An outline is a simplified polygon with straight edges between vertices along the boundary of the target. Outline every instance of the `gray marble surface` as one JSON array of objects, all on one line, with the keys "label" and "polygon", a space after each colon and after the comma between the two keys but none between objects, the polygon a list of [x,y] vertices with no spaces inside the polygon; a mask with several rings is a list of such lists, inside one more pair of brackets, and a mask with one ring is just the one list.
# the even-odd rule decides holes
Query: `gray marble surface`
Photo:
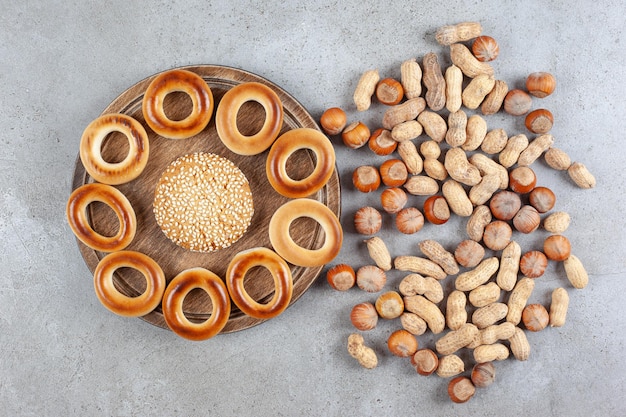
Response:
[{"label": "gray marble surface", "polygon": [[[100,415],[104,416],[419,415],[435,416],[468,415],[495,416],[510,415],[615,416],[625,414],[624,301],[626,290],[624,222],[624,120],[626,89],[626,64],[623,5],[617,1],[597,1],[590,7],[564,1],[450,1],[446,2],[332,1],[305,2],[261,1],[4,1],[0,21],[0,415],[18,416]],[[593,190],[578,190],[563,173],[555,172],[539,161],[535,166],[540,183],[557,191],[557,209],[569,212],[573,220],[566,234],[590,274],[590,285],[582,291],[570,288],[561,265],[551,264],[534,291],[532,301],[547,304],[552,287],[567,286],[571,299],[566,326],[528,335],[533,350],[527,363],[510,359],[497,364],[497,382],[464,405],[451,404],[446,393],[446,379],[418,376],[407,361],[389,355],[384,341],[400,323],[387,320],[364,336],[379,355],[379,367],[364,371],[345,351],[347,336],[353,331],[348,316],[352,305],[376,298],[357,289],[342,293],[331,290],[322,275],[304,296],[280,317],[247,330],[194,344],[138,319],[121,318],[105,310],[94,296],[92,280],[63,215],[82,131],[120,92],[153,73],[184,65],[216,64],[245,69],[272,80],[295,96],[317,119],[327,106],[344,106],[351,120],[361,119],[374,127],[384,110],[378,103],[364,114],[356,113],[350,96],[362,71],[376,67],[383,76],[398,77],[401,61],[433,51],[449,66],[447,50],[436,43],[433,34],[438,26],[476,19],[500,44],[500,57],[493,63],[497,77],[518,88],[528,73],[541,70],[553,73],[559,83],[554,95],[534,103],[552,109],[555,119],[554,133],[558,146],[589,167],[598,181]],[[352,190],[350,174],[357,165],[382,162],[366,149],[348,150],[335,140],[339,172],[342,176],[344,247],[334,263],[345,262],[357,267],[370,262],[360,236],[354,233],[351,216],[358,207],[378,204],[378,195],[363,195]],[[443,227],[428,225],[416,236],[400,238],[386,215],[383,233],[393,255],[418,254],[417,241],[432,237],[452,249],[464,236],[464,220],[456,218]],[[488,117],[489,127],[504,127],[510,135],[524,131],[523,120],[502,114]],[[518,237],[525,250],[539,246],[545,234]],[[388,288],[395,288],[402,275],[391,271]],[[420,336],[422,346],[433,347],[433,336]]]}]

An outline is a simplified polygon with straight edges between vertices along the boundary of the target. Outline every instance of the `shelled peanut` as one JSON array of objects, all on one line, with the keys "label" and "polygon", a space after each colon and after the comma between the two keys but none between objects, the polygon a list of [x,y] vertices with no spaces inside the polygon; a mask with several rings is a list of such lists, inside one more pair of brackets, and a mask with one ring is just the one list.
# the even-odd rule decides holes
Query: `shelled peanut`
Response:
[{"label": "shelled peanut", "polygon": [[[460,357],[472,357],[476,365],[501,361],[511,356],[518,360],[528,360],[531,348],[524,332],[564,325],[569,299],[565,287],[554,292],[550,312],[540,304],[529,303],[536,281],[544,274],[547,262],[561,262],[572,288],[585,288],[589,278],[580,260],[574,255],[568,239],[563,235],[572,220],[567,213],[554,210],[557,194],[541,184],[531,166],[543,156],[547,167],[566,173],[573,183],[583,189],[595,187],[596,180],[586,166],[571,159],[562,149],[555,147],[554,118],[548,109],[531,110],[534,101],[554,93],[556,83],[553,75],[543,72],[529,74],[524,89],[510,89],[505,80],[497,80],[492,62],[500,51],[495,39],[483,35],[480,24],[467,22],[440,28],[436,39],[449,50],[451,65],[442,69],[442,61],[434,51],[424,54],[421,65],[414,57],[401,62],[399,80],[368,70],[363,73],[353,94],[356,110],[362,113],[377,103],[386,106],[379,126],[366,126],[359,120],[349,123],[336,108],[329,109],[321,123],[326,132],[341,131],[342,141],[348,148],[357,149],[369,141],[369,149],[376,155],[377,163],[365,163],[354,171],[353,185],[366,196],[380,192],[380,199],[353,214],[356,232],[371,236],[364,241],[373,264],[356,269],[354,281],[347,274],[327,277],[331,287],[344,291],[355,285],[368,293],[380,293],[376,303],[388,302],[383,314],[371,301],[353,307],[351,321],[360,332],[373,329],[378,318],[398,320],[400,329],[389,337],[389,351],[396,356],[409,356],[419,375],[435,373],[444,378],[460,377],[449,386],[452,400],[467,400],[474,395],[474,377],[460,375],[469,368]],[[454,247],[447,247],[433,239],[423,239],[416,244],[424,257],[411,253],[394,256],[378,234],[385,223],[383,216],[391,217],[402,235],[414,234],[431,227],[442,227],[452,215],[464,219],[467,235]],[[489,128],[487,117],[500,111],[524,119],[528,132],[511,134],[500,128]],[[549,234],[542,247],[523,251],[515,236],[537,232]],[[388,271],[406,272],[397,290],[384,291]],[[428,331],[436,336],[434,349],[418,348],[414,339]],[[465,348],[472,354],[458,356],[456,352]],[[421,207],[412,203],[416,198],[424,200]],[[450,277],[454,284],[442,285]]]}]

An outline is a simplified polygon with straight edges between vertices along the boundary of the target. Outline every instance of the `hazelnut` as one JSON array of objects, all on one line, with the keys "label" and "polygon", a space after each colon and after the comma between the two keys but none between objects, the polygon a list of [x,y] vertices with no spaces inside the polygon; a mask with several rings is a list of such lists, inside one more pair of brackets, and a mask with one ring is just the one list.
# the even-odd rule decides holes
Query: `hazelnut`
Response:
[{"label": "hazelnut", "polygon": [[450,210],[448,204],[446,200],[443,196],[436,195],[430,197],[425,200],[423,209],[425,218],[431,223],[436,225],[440,225],[445,223],[449,220],[450,216]]},{"label": "hazelnut", "polygon": [[381,203],[384,210],[389,213],[396,213],[403,209],[407,202],[408,198],[405,191],[400,188],[392,187],[384,190],[381,194]]},{"label": "hazelnut", "polygon": [[532,99],[530,95],[524,91],[519,89],[511,89],[505,97],[503,105],[506,113],[516,116],[520,116],[526,114],[530,109],[532,105]]},{"label": "hazelnut", "polygon": [[522,233],[528,234],[534,232],[539,227],[541,220],[539,213],[533,206],[529,205],[524,205],[513,218],[513,224],[516,230]]},{"label": "hazelnut", "polygon": [[406,207],[397,213],[395,220],[396,227],[401,233],[408,234],[412,234],[417,232],[423,228],[424,222],[424,217],[422,213],[417,208],[413,207]]},{"label": "hazelnut", "polygon": [[454,253],[455,260],[462,266],[468,268],[472,268],[478,265],[483,259],[485,255],[485,251],[483,246],[479,243],[475,241],[470,239],[466,239],[459,243]]},{"label": "hazelnut", "polygon": [[376,233],[381,230],[382,224],[382,216],[379,211],[372,207],[367,206],[357,210],[354,217],[354,224],[356,231],[360,234],[367,235],[371,235]]},{"label": "hazelnut", "polygon": [[544,329],[549,323],[549,314],[547,310],[543,305],[539,304],[529,304],[523,309],[522,314],[522,320],[527,330],[534,332],[540,331]]},{"label": "hazelnut", "polygon": [[404,162],[398,159],[388,159],[382,163],[379,169],[382,181],[386,185],[390,187],[398,187],[403,185],[407,181],[408,175],[408,171],[406,166]]},{"label": "hazelnut", "polygon": [[344,129],[341,134],[342,139],[344,144],[348,147],[353,149],[357,149],[366,144],[370,137],[370,130],[363,122],[358,121],[352,123],[346,127]]},{"label": "hazelnut", "polygon": [[393,332],[390,336],[387,342],[390,352],[396,356],[401,357],[408,357],[413,356],[418,349],[418,342],[414,335],[406,330],[402,329]]},{"label": "hazelnut", "polygon": [[448,393],[451,400],[456,403],[464,403],[468,401],[475,393],[475,387],[470,378],[463,376],[457,376],[450,381],[448,385]]},{"label": "hazelnut", "polygon": [[500,220],[495,220],[485,226],[485,229],[483,235],[483,242],[487,248],[496,251],[504,249],[510,242],[512,235],[512,229],[507,222]]},{"label": "hazelnut", "polygon": [[514,192],[505,190],[497,193],[490,199],[489,207],[492,214],[496,219],[507,221],[513,219],[521,207],[522,204],[520,196]]},{"label": "hazelnut", "polygon": [[529,195],[529,201],[530,205],[534,207],[539,213],[545,213],[551,210],[554,206],[556,201],[556,197],[553,191],[546,187],[539,186],[534,188]]},{"label": "hazelnut", "polygon": [[386,283],[386,275],[384,271],[380,268],[374,265],[367,265],[359,268],[356,272],[356,283],[359,288],[367,292],[374,293],[379,291],[383,288]]},{"label": "hazelnut", "polygon": [[380,185],[381,181],[379,171],[375,167],[367,165],[358,167],[354,170],[352,178],[353,184],[356,189],[362,192],[366,193],[371,192],[377,190]]},{"label": "hazelnut", "polygon": [[334,289],[340,291],[345,291],[353,287],[356,281],[356,277],[354,269],[350,266],[346,264],[339,264],[330,268],[327,272],[327,280],[330,286]]},{"label": "hazelnut", "polygon": [[415,368],[418,374],[425,376],[431,375],[437,368],[439,362],[437,354],[431,349],[424,348],[417,350],[411,358],[411,363]]},{"label": "hazelnut", "polygon": [[492,37],[483,35],[476,38],[472,45],[472,53],[479,61],[483,62],[487,62],[492,61],[496,59],[499,53],[499,46],[496,40]]},{"label": "hazelnut", "polygon": [[561,235],[551,235],[545,239],[543,246],[543,250],[548,259],[555,261],[563,261],[567,259],[570,255],[571,251],[571,245],[569,241],[565,236]]},{"label": "hazelnut", "polygon": [[399,103],[403,100],[404,94],[404,90],[400,82],[393,78],[384,78],[378,82],[375,89],[375,93],[376,97],[380,103],[387,105],[395,105]]},{"label": "hazelnut", "polygon": [[534,133],[541,134],[548,133],[552,128],[554,123],[554,119],[553,115],[549,110],[545,109],[537,109],[532,111],[526,116],[525,121],[525,125],[528,130]]},{"label": "hazelnut", "polygon": [[547,72],[536,72],[529,74],[526,80],[526,88],[530,94],[536,97],[541,98],[545,97],[553,93],[555,89],[556,85],[556,81],[553,75]]},{"label": "hazelnut", "polygon": [[487,387],[495,381],[496,371],[495,367],[492,362],[484,362],[475,364],[472,370],[471,375],[471,380],[474,386],[481,388]]},{"label": "hazelnut", "polygon": [[381,318],[388,319],[392,319],[400,317],[404,311],[404,303],[402,298],[398,292],[394,291],[387,291],[378,297],[375,303],[375,307],[378,314]]},{"label": "hazelnut", "polygon": [[524,253],[521,257],[519,266],[521,273],[525,276],[531,278],[537,278],[543,275],[547,267],[548,260],[545,254],[540,251],[535,250]]},{"label": "hazelnut", "polygon": [[340,108],[336,107],[332,107],[324,111],[324,112],[320,118],[320,124],[324,132],[328,135],[337,135],[341,133],[345,127],[347,122],[347,116],[344,110]]},{"label": "hazelnut", "polygon": [[529,192],[535,187],[537,179],[535,173],[530,167],[526,166],[521,166],[513,169],[509,174],[509,186],[511,190],[521,194],[524,194]]},{"label": "hazelnut", "polygon": [[374,305],[368,302],[364,302],[356,305],[352,309],[350,315],[350,319],[354,327],[361,331],[365,331],[370,330],[376,327],[378,320],[378,314]]},{"label": "hazelnut", "polygon": [[369,139],[368,144],[369,148],[376,154],[381,156],[385,156],[391,154],[396,150],[398,143],[393,139],[389,130],[381,128],[374,130]]}]

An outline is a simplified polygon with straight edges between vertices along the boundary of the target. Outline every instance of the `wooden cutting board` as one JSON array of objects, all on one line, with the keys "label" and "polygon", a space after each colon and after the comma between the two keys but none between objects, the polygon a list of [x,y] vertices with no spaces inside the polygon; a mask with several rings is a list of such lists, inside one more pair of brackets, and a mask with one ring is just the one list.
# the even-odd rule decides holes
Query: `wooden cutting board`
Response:
[{"label": "wooden cutting board", "polygon": [[[146,169],[138,178],[126,184],[116,186],[130,201],[136,213],[138,224],[136,238],[126,249],[141,252],[153,258],[162,268],[168,282],[181,271],[193,267],[204,267],[224,278],[227,267],[233,256],[241,250],[259,246],[271,247],[268,232],[269,221],[275,210],[289,200],[274,191],[267,179],[265,171],[267,151],[255,156],[239,156],[226,148],[217,135],[213,116],[206,129],[192,138],[181,140],[166,139],[155,134],[146,124],[141,111],[142,96],[156,74],[135,84],[114,100],[102,113],[124,113],[134,118],[144,125],[149,137],[150,154]],[[248,178],[253,195],[255,212],[249,230],[229,248],[210,253],[195,253],[181,248],[167,239],[155,221],[152,208],[155,187],[162,173],[170,163],[180,156],[199,151],[218,154],[234,162]],[[284,120],[281,133],[300,127],[319,129],[315,121],[302,105],[280,87],[257,75],[238,69],[220,66],[201,65],[182,68],[201,75],[213,91],[216,109],[223,94],[231,88],[241,83],[254,81],[268,85],[278,94],[284,106]],[[311,219],[301,218],[292,223],[291,234],[298,244],[308,249],[319,248],[325,238],[321,227]],[[249,272],[244,285],[252,297],[262,303],[271,299],[275,285],[268,271],[258,266]],[[92,203],[88,208],[88,215],[95,230],[105,235],[113,235],[118,229],[118,222],[112,210],[101,203]],[[257,102],[247,102],[238,113],[238,127],[243,134],[250,135],[259,130],[265,117],[264,109]],[[204,321],[210,316],[211,300],[202,290],[192,290],[183,303],[185,315],[191,320]],[[136,296],[145,290],[145,279],[137,271],[121,267],[114,276],[115,286],[125,295]],[[323,267],[307,268],[290,265],[294,282],[292,304],[299,299],[319,275]],[[340,183],[336,168],[332,177],[323,189],[309,197],[325,204],[339,217],[340,213]],[[313,152],[300,149],[288,159],[288,173],[293,178],[304,178],[313,170],[315,159]],[[126,137],[114,132],[104,142],[102,152],[104,159],[110,162],[120,162],[129,150]],[[167,115],[172,119],[183,119],[191,110],[191,99],[182,93],[171,93],[166,97],[164,106]],[[230,319],[221,333],[226,333],[246,329],[263,321],[243,314],[233,303]],[[99,261],[107,254],[92,250],[77,240],[82,256],[92,273]],[[86,172],[79,158],[77,158],[71,190],[94,181]],[[160,308],[141,318],[159,327],[167,328]]]}]

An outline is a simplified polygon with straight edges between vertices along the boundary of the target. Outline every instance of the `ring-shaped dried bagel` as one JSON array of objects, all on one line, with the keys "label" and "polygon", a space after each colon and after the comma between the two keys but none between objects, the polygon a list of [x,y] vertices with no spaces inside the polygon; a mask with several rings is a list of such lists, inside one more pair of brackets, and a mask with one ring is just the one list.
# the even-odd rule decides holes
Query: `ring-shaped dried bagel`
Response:
[{"label": "ring-shaped dried bagel", "polygon": [[[283,258],[270,249],[263,247],[258,247],[242,251],[236,254],[229,264],[226,275],[226,284],[233,302],[246,315],[260,319],[268,319],[278,316],[287,308],[291,300],[293,291],[293,282],[290,268]],[[275,292],[270,301],[264,304],[259,303],[251,297],[244,287],[244,281],[247,273],[253,268],[259,266],[266,268],[274,279]]]},{"label": "ring-shaped dried bagel", "polygon": [[[79,154],[86,171],[98,182],[113,185],[119,185],[133,180],[139,176],[145,168],[149,158],[149,143],[147,134],[142,124],[133,118],[123,114],[114,113],[102,115],[91,122],[83,132],[80,143]],[[120,132],[128,139],[129,152],[121,162],[113,163],[105,161],[101,153],[103,141],[112,132]]]},{"label": "ring-shaped dried bagel", "polygon": [[[124,194],[113,186],[97,183],[88,183],[77,188],[70,195],[66,208],[66,215],[70,228],[78,239],[87,246],[95,250],[105,252],[113,252],[121,250],[128,246],[135,237],[137,226],[136,216],[132,206]],[[119,221],[119,230],[114,236],[105,236],[95,231],[90,224],[87,214],[87,206],[94,202],[102,202],[113,210]]]},{"label": "ring-shaped dried bagel", "polygon": [[[323,265],[334,259],[341,249],[343,238],[343,232],[337,216],[326,206],[318,201],[306,198],[301,198],[289,201],[278,208],[270,220],[269,227],[269,237],[274,250],[287,261],[295,265],[306,267],[314,267]],[[317,249],[307,249],[295,243],[290,233],[290,226],[294,220],[302,217],[308,217],[317,222],[323,228],[325,239],[323,245]]]},{"label": "ring-shaped dried bagel", "polygon": [[[212,116],[214,105],[214,99],[211,89],[202,77],[190,71],[181,69],[175,69],[158,74],[150,83],[145,92],[142,102],[142,111],[146,122],[151,129],[159,135],[169,139],[184,139],[194,136],[202,131],[208,124]],[[175,92],[181,92],[188,95],[192,103],[192,109],[190,114],[182,120],[172,120],[164,112],[164,100],[167,95]]]},{"label": "ring-shaped dried bagel", "polygon": [[[226,285],[215,273],[203,268],[195,267],[181,272],[168,284],[163,297],[162,306],[164,319],[171,330],[178,335],[186,339],[197,341],[206,340],[216,335],[224,328],[228,321],[231,309],[230,299]],[[194,289],[200,289],[206,292],[211,299],[212,309],[210,317],[204,321],[199,323],[190,321],[185,315],[183,309],[183,303],[187,295]]]},{"label": "ring-shaped dried bagel", "polygon": [[[224,94],[217,107],[215,123],[218,135],[226,147],[240,155],[256,155],[269,148],[279,135],[283,122],[283,106],[279,97],[269,86],[256,82],[245,82],[232,88]],[[263,107],[265,112],[265,118],[262,128],[256,133],[249,136],[243,135],[239,130],[237,123],[238,115],[243,104],[250,101],[255,101]]]},{"label": "ring-shaped dried bagel", "polygon": [[[269,182],[276,191],[282,195],[291,198],[300,198],[308,196],[323,188],[333,174],[335,162],[335,153],[331,142],[325,135],[317,130],[309,128],[297,128],[282,134],[274,143],[269,152],[266,165],[266,172]],[[310,149],[315,155],[315,166],[312,172],[305,178],[298,180],[292,179],[287,173],[286,165],[289,158],[292,154],[301,149]]]},{"label": "ring-shaped dried bagel", "polygon": [[[146,255],[135,251],[119,251],[107,255],[99,261],[94,272],[94,286],[97,297],[106,308],[116,314],[127,317],[139,317],[148,314],[161,304],[162,299],[166,286],[166,281],[163,270],[153,259]],[[146,278],[146,288],[144,292],[136,297],[131,297],[123,294],[114,286],[113,277],[115,271],[121,268],[131,268],[140,272]]]}]

